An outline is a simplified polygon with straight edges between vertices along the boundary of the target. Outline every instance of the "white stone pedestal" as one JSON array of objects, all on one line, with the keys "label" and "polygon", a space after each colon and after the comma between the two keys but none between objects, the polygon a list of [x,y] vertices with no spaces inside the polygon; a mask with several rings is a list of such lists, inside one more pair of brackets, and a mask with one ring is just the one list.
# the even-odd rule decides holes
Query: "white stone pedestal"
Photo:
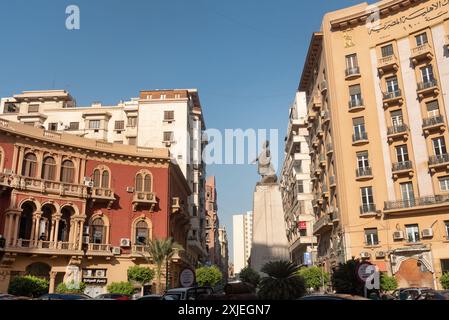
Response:
[{"label": "white stone pedestal", "polygon": [[253,205],[253,236],[250,263],[251,268],[259,272],[264,264],[270,261],[283,260],[289,260],[288,240],[286,234],[281,194],[278,183],[259,183],[256,187],[254,194]]}]

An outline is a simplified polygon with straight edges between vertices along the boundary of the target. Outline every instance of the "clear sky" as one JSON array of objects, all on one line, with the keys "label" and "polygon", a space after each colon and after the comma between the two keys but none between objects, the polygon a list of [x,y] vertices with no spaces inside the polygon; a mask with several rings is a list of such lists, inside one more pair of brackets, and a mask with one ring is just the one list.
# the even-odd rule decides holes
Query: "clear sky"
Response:
[{"label": "clear sky", "polygon": [[[63,89],[69,90],[80,105],[88,105],[94,101],[112,104],[137,96],[140,90],[170,88],[198,88],[204,112],[207,127],[223,130],[227,128],[279,129],[279,162],[284,158],[282,148],[288,120],[288,110],[297,88],[312,32],[319,30],[323,13],[362,2],[351,0],[316,0],[312,1],[294,0],[188,0],[71,0],[9,1],[1,0],[0,5],[0,38],[3,44],[0,53],[0,97],[6,97],[24,90]],[[232,215],[252,209],[252,196],[258,176],[256,166],[244,165],[215,165],[208,167],[208,175],[215,175],[218,186],[218,204],[221,223],[228,229],[228,238],[232,243]],[[71,4],[79,5],[81,15],[81,29],[69,31],[65,27],[65,8]],[[228,252],[232,260],[232,246]]]}]

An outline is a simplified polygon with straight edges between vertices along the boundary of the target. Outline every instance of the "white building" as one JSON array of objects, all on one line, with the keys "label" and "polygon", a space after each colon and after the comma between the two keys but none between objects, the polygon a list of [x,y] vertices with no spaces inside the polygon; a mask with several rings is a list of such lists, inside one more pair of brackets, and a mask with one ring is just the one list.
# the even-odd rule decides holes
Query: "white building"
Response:
[{"label": "white building", "polygon": [[250,257],[252,245],[253,229],[253,214],[250,210],[247,213],[233,216],[233,255],[234,273],[237,274],[244,268],[248,266],[248,260]]},{"label": "white building", "polygon": [[315,219],[312,203],[313,198],[310,173],[310,166],[311,162],[309,152],[309,147],[307,141],[308,132],[307,127],[307,107],[305,93],[297,92],[293,103],[289,112],[289,121],[286,139],[285,140],[285,157],[281,173],[280,181],[287,237],[289,241],[289,248],[291,260],[299,265],[304,264],[304,253],[315,251],[317,238],[313,236],[313,223]]},{"label": "white building", "polygon": [[134,145],[147,148],[166,147],[170,149],[172,160],[178,163],[188,182],[193,192],[189,200],[189,209],[191,216],[191,226],[188,243],[193,252],[197,253],[200,260],[206,256],[205,243],[205,225],[204,194],[206,171],[201,156],[207,140],[204,135],[205,125],[198,93],[196,89],[174,89],[170,90],[157,90],[141,91],[139,97],[110,106],[104,106],[98,102],[86,107],[77,107],[75,99],[65,90],[25,91],[12,97],[1,99],[0,112],[0,117],[12,121],[17,121],[34,126],[42,127],[50,131],[60,132],[64,131],[89,138],[97,139],[105,141],[97,143],[120,143]]}]

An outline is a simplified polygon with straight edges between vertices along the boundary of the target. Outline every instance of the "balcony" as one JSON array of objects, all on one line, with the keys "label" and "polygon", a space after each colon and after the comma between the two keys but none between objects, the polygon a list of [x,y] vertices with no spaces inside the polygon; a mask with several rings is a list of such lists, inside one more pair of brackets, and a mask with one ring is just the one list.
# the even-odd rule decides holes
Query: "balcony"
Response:
[{"label": "balcony", "polygon": [[353,144],[352,142],[353,146],[359,145],[362,145],[368,143],[368,136],[366,132],[360,132],[362,133],[354,134],[353,134],[352,138]]},{"label": "balcony", "polygon": [[373,178],[372,172],[372,168],[370,167],[363,167],[361,168],[357,168],[356,171],[356,180],[358,181],[362,181],[369,180]]},{"label": "balcony", "polygon": [[429,168],[433,174],[438,168],[445,168],[449,169],[449,154],[442,154],[440,155],[434,155],[429,157],[429,163],[428,161]]},{"label": "balcony", "polygon": [[309,110],[313,110],[317,112],[319,111],[322,106],[321,98],[320,96],[315,94],[312,98],[310,103],[311,103]]},{"label": "balcony", "polygon": [[322,95],[323,93],[323,95],[327,93],[328,89],[328,85],[326,80],[323,80],[321,83],[320,87],[321,93]]},{"label": "balcony", "polygon": [[441,212],[442,207],[449,207],[449,195],[434,195],[436,196],[421,197],[408,200],[393,201],[389,201],[385,202],[384,207],[384,213],[393,215],[400,214],[405,214],[422,212],[431,213],[437,212]]},{"label": "balcony", "polygon": [[325,155],[324,154],[320,154],[319,157],[319,162],[321,163],[319,163],[321,167],[325,167],[326,165],[327,159]]},{"label": "balcony", "polygon": [[391,55],[391,56],[384,57],[379,59],[378,62],[378,71],[380,76],[382,76],[387,72],[391,70],[395,71],[394,72],[398,71],[399,67],[398,60],[396,56],[395,55]]},{"label": "balcony", "polygon": [[383,100],[384,108],[386,108],[392,105],[399,104],[401,105],[403,102],[402,93],[400,89],[398,89],[398,90],[390,92],[384,92],[383,95]]},{"label": "balcony", "polygon": [[439,91],[437,79],[433,79],[428,81],[418,83],[417,88],[417,93],[419,98],[422,99],[427,95],[438,95]]},{"label": "balcony", "polygon": [[375,215],[377,214],[376,209],[376,205],[374,204],[365,204],[360,206],[360,213],[362,216],[373,215],[373,214]]},{"label": "balcony", "polygon": [[351,99],[348,104],[349,106],[349,111],[351,112],[355,112],[364,110],[365,108],[363,99],[359,98],[361,99]]},{"label": "balcony", "polygon": [[329,184],[331,188],[335,188],[336,186],[336,180],[335,176],[330,176],[329,179]]},{"label": "balcony", "polygon": [[333,225],[333,224],[329,215],[325,215],[321,217],[314,223],[313,230],[314,235],[319,234],[321,234],[332,229]]},{"label": "balcony", "polygon": [[316,131],[316,135],[318,138],[322,138],[324,134],[324,132],[321,127],[318,127]]},{"label": "balcony", "polygon": [[405,141],[408,139],[408,133],[409,127],[405,124],[399,124],[401,125],[396,125],[388,127],[387,130],[387,134],[388,142],[391,143],[396,139],[401,138]]},{"label": "balcony", "polygon": [[322,119],[322,125],[324,125],[330,122],[330,114],[328,110],[324,110],[326,111],[322,111],[321,115]]},{"label": "balcony", "polygon": [[393,177],[396,181],[400,175],[407,174],[411,177],[413,176],[413,165],[412,161],[405,161],[401,162],[393,163],[392,167]]},{"label": "balcony", "polygon": [[152,192],[140,192],[136,191],[134,193],[132,202],[133,206],[133,211],[137,211],[137,207],[150,207],[150,211],[153,211],[154,208],[157,203],[156,196],[156,194]]},{"label": "balcony", "polygon": [[313,169],[314,175],[316,176],[320,176],[322,172],[322,168],[319,166],[315,166]]},{"label": "balcony", "polygon": [[338,208],[332,207],[330,207],[329,210],[331,219],[333,223],[336,223],[340,221],[340,216]]},{"label": "balcony", "polygon": [[429,61],[433,59],[433,50],[429,43],[424,44],[411,49],[411,54],[410,58],[413,65],[416,66],[419,62],[420,61],[425,60],[429,60]]},{"label": "balcony", "polygon": [[32,254],[40,254],[63,255],[84,255],[80,247],[79,249],[79,243],[73,243],[57,241],[50,241],[32,240],[18,239],[15,243],[7,244],[5,249],[9,252],[21,253]]},{"label": "balcony", "polygon": [[423,119],[423,126],[422,124],[423,130],[425,135],[428,136],[432,130],[439,130],[441,133],[445,131],[446,127],[444,123],[444,118],[440,115],[436,116]]},{"label": "balcony", "polygon": [[307,115],[307,122],[312,123],[313,123],[313,122],[316,118],[316,112],[312,110],[309,110],[308,114]]},{"label": "balcony", "polygon": [[113,189],[105,188],[97,188],[95,187],[93,188],[90,196],[93,202],[107,202],[108,206],[108,209],[110,209],[114,201],[116,200],[114,195],[114,191]]},{"label": "balcony", "polygon": [[312,146],[313,148],[317,148],[319,145],[319,140],[316,136],[315,138],[313,138],[312,142]]},{"label": "balcony", "polygon": [[326,151],[327,155],[329,155],[333,153],[333,144],[331,143],[327,143],[326,146]]},{"label": "balcony", "polygon": [[322,188],[322,196],[325,198],[329,198],[329,190],[327,186],[328,185],[323,185]]},{"label": "balcony", "polygon": [[345,78],[346,80],[350,80],[355,79],[361,76],[360,69],[361,68],[357,66],[352,68],[347,68],[345,71]]},{"label": "balcony", "polygon": [[109,244],[101,244],[89,243],[88,245],[88,249],[86,253],[87,256],[111,256],[113,255],[111,250],[112,248],[113,247]]}]

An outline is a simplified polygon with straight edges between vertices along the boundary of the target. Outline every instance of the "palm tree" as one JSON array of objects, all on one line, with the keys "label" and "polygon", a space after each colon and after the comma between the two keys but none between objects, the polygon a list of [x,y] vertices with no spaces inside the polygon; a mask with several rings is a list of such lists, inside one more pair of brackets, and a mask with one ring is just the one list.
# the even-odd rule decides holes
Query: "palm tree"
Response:
[{"label": "palm tree", "polygon": [[159,293],[162,292],[161,284],[162,270],[163,265],[169,261],[174,255],[177,251],[181,251],[183,250],[182,246],[175,242],[174,242],[172,238],[166,239],[160,239],[150,240],[148,244],[145,249],[151,257],[156,267],[157,289]]},{"label": "palm tree", "polygon": [[263,277],[260,283],[260,287],[259,294],[260,298],[268,300],[287,300],[296,299],[304,295],[306,291],[304,281],[302,277],[298,275],[298,266],[288,261],[275,261],[266,263],[260,270],[268,276]]}]

